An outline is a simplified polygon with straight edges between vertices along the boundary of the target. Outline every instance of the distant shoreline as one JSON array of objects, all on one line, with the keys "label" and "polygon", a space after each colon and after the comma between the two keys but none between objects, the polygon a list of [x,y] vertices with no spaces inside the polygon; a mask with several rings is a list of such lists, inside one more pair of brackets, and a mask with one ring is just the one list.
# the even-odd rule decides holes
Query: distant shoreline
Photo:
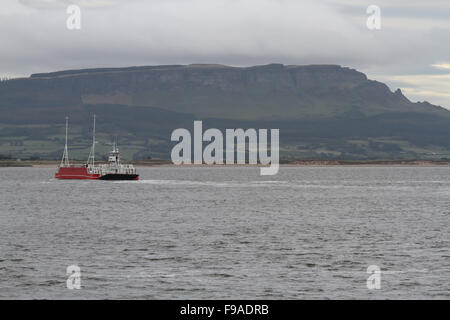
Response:
[{"label": "distant shoreline", "polygon": [[[413,160],[298,160],[280,161],[280,166],[283,167],[320,166],[450,166],[450,160],[425,160],[415,159]],[[211,165],[205,164],[190,164],[174,165],[170,160],[160,159],[151,160],[131,161],[136,167],[152,167],[156,166],[163,167],[241,167],[257,167],[262,166],[259,164],[255,165],[247,164],[215,164]],[[0,163],[0,167],[8,167],[12,168],[23,167],[46,168],[55,168],[59,165],[59,161],[43,160],[26,160],[22,161],[2,160]],[[83,164],[80,162],[74,162],[74,164]]]}]

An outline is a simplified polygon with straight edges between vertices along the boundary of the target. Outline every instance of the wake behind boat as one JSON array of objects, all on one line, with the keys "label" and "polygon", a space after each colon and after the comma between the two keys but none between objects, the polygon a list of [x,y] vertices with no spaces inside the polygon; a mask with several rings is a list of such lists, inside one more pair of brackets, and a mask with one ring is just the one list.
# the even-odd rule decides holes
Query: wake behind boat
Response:
[{"label": "wake behind boat", "polygon": [[61,163],[58,168],[57,172],[55,174],[55,179],[80,179],[87,180],[85,179],[94,180],[139,180],[139,176],[136,172],[136,170],[133,165],[129,164],[125,165],[121,163],[120,153],[116,143],[114,143],[112,151],[109,152],[108,163],[97,165],[95,163],[95,126],[96,118],[94,114],[93,139],[93,143],[87,164],[83,165],[71,165],[69,161],[68,152],[68,146],[67,142],[68,138],[68,117],[66,117],[66,128],[65,147]]}]

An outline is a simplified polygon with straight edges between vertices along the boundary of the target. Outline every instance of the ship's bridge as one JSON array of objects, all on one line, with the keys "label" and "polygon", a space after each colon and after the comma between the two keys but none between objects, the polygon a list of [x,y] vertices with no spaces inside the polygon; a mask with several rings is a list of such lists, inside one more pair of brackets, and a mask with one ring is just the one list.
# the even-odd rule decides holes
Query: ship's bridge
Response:
[{"label": "ship's bridge", "polygon": [[116,144],[113,145],[113,150],[109,152],[108,162],[111,164],[115,164],[120,165],[120,153],[118,148]]}]

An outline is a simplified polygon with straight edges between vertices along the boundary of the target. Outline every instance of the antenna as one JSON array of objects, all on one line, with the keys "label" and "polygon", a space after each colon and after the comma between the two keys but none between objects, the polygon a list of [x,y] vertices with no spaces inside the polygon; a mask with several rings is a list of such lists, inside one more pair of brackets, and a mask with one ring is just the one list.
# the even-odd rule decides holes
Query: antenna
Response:
[{"label": "antenna", "polygon": [[94,113],[93,131],[93,141],[91,151],[89,155],[88,162],[88,164],[92,164],[93,167],[95,163],[95,145],[96,141],[95,140],[96,122],[96,116]]},{"label": "antenna", "polygon": [[61,162],[60,167],[68,167],[70,166],[69,162],[68,151],[68,119],[69,119],[66,115],[66,121],[65,140],[65,146],[63,156]]},{"label": "antenna", "polygon": [[118,146],[117,141],[118,139],[116,134],[115,146],[115,150],[116,154],[117,164],[120,165],[120,155]]},{"label": "antenna", "polygon": [[96,116],[94,113],[93,133],[93,137],[92,154],[92,163],[94,166],[95,158],[95,143],[96,143],[95,139],[96,123]]}]

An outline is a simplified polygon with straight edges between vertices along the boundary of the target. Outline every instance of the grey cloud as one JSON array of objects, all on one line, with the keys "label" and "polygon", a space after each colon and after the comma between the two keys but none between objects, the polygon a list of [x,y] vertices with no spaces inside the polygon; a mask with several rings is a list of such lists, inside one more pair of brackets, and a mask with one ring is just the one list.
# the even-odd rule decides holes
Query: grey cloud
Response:
[{"label": "grey cloud", "polygon": [[80,5],[78,6],[83,7],[102,7],[115,5],[121,2],[119,0],[17,0],[22,4],[29,7],[39,9],[57,9],[64,8],[72,4]]}]

